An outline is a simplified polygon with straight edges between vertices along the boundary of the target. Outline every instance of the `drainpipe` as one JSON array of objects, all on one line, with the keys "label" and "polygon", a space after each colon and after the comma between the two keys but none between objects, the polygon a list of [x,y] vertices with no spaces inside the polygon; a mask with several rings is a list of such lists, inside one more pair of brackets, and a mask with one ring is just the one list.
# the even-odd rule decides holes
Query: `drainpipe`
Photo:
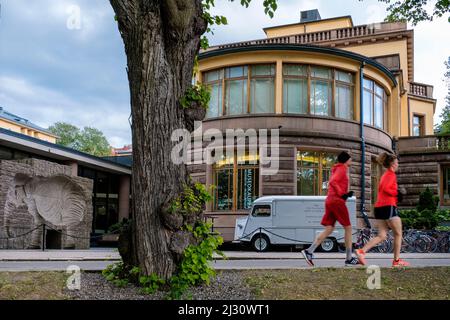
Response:
[{"label": "drainpipe", "polygon": [[365,212],[365,154],[365,149],[364,126],[364,108],[363,104],[364,98],[363,100],[364,88],[364,70],[365,62],[362,62],[360,68],[360,127],[361,149],[361,198],[360,211],[365,222],[370,230],[371,226],[368,216]]}]

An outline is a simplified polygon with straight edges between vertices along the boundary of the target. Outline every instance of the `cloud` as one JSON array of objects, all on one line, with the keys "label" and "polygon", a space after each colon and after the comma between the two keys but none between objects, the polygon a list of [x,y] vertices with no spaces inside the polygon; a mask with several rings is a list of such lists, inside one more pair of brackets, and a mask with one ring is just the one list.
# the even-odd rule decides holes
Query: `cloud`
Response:
[{"label": "cloud", "polygon": [[[131,143],[131,134],[128,121],[130,111],[128,82],[126,72],[126,60],[123,44],[114,19],[114,13],[108,1],[74,0],[42,0],[38,1],[16,0],[3,0],[2,5],[2,16],[0,23],[0,104],[8,110],[45,127],[57,121],[67,121],[79,126],[92,126],[101,129],[115,147]],[[79,7],[80,29],[68,29],[68,20],[78,17],[72,9]]]},{"label": "cloud", "polygon": [[[100,98],[94,98],[88,99],[86,103],[81,103],[68,97],[62,92],[57,91],[31,83],[24,79],[10,77],[0,76],[1,89],[0,96],[0,100],[5,108],[9,111],[17,114],[26,118],[40,126],[47,127],[56,122],[62,121],[71,123],[79,127],[91,126],[99,129],[103,131],[113,146],[121,146],[130,142],[131,140],[129,124],[127,120],[129,116],[129,112],[126,105],[122,106],[113,104],[109,100]],[[7,107],[14,106],[13,109]]]}]

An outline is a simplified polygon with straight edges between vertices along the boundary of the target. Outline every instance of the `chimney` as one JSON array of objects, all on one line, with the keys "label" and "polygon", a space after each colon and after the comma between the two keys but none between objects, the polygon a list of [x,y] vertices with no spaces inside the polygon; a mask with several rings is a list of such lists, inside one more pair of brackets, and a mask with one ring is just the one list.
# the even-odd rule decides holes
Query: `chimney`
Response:
[{"label": "chimney", "polygon": [[300,23],[304,23],[313,21],[317,21],[321,20],[321,17],[319,12],[318,9],[312,9],[314,10],[301,11],[301,16]]}]

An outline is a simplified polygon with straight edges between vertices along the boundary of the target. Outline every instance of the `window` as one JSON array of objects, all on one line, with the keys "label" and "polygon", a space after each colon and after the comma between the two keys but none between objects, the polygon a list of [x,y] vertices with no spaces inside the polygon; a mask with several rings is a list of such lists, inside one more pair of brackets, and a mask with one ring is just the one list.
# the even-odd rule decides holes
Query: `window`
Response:
[{"label": "window", "polygon": [[310,110],[311,114],[327,116],[331,114],[332,90],[332,81],[331,70],[327,68],[311,67],[311,78],[310,101]]},{"label": "window", "polygon": [[239,158],[236,153],[232,158],[225,159],[214,166],[214,185],[216,185],[214,199],[214,210],[221,211],[228,211],[245,210],[251,208],[252,204],[259,196],[259,166],[258,161],[247,154]]},{"label": "window", "polygon": [[250,109],[250,113],[254,114],[261,113],[274,113],[275,89],[274,81],[275,73],[275,65],[255,65],[251,67],[251,88]]},{"label": "window", "polygon": [[[329,68],[295,64],[283,64],[283,113],[310,114],[328,116],[333,116],[350,120],[354,120],[354,77],[352,73]],[[310,88],[308,93],[308,87]]]},{"label": "window", "polygon": [[256,205],[253,209],[252,216],[255,217],[270,217],[271,213],[271,209],[270,205]]},{"label": "window", "polygon": [[275,64],[260,64],[262,65],[240,66],[231,67],[205,72],[203,76],[204,82],[211,89],[211,98],[207,115],[208,118],[219,117],[225,115],[236,115],[252,113],[275,113]]},{"label": "window", "polygon": [[414,115],[413,118],[413,122],[412,131],[413,136],[423,136],[424,134],[424,116],[418,115]]},{"label": "window", "polygon": [[283,112],[287,113],[308,114],[308,75],[306,66],[289,64],[283,64]]},{"label": "window", "polygon": [[234,67],[230,68],[225,68],[225,110],[226,114],[232,115],[236,115],[240,114],[247,113],[247,95],[248,67]]},{"label": "window", "polygon": [[336,71],[336,87],[335,91],[336,95],[335,100],[335,117],[342,118],[350,120],[354,119],[354,93],[353,74],[348,72]]},{"label": "window", "polygon": [[204,78],[204,82],[210,89],[211,94],[211,98],[209,104],[207,115],[208,118],[223,116],[223,111],[222,104],[223,100],[222,98],[223,92],[222,88],[223,82],[223,70],[218,70],[214,71],[205,73]]},{"label": "window", "polygon": [[333,153],[320,152],[298,151],[297,154],[297,195],[310,195],[314,196],[319,195],[326,195],[328,187],[328,182],[331,175],[331,168],[337,161],[337,155]]},{"label": "window", "polygon": [[363,99],[364,123],[374,126],[383,130],[385,126],[385,115],[387,107],[387,96],[384,89],[373,81],[365,78],[363,84],[364,88]]},{"label": "window", "polygon": [[228,159],[225,159],[214,166],[214,180],[215,190],[214,205],[214,209],[220,211],[228,211],[233,209],[233,196],[234,190],[233,186],[234,176],[234,161],[233,157]]}]

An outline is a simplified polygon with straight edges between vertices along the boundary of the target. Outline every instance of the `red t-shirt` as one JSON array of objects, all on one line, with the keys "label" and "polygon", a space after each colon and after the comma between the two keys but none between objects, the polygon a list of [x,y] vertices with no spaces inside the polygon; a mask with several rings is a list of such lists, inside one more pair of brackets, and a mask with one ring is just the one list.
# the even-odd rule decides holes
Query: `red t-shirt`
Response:
[{"label": "red t-shirt", "polygon": [[378,197],[376,202],[375,207],[393,206],[397,206],[397,199],[398,191],[397,178],[395,172],[389,169],[388,169],[381,178],[378,189]]},{"label": "red t-shirt", "polygon": [[332,173],[330,179],[328,187],[327,200],[328,201],[339,199],[343,201],[342,196],[348,193],[348,189],[349,179],[347,173],[347,166],[341,163],[337,163],[339,164],[334,165],[332,169]]}]

